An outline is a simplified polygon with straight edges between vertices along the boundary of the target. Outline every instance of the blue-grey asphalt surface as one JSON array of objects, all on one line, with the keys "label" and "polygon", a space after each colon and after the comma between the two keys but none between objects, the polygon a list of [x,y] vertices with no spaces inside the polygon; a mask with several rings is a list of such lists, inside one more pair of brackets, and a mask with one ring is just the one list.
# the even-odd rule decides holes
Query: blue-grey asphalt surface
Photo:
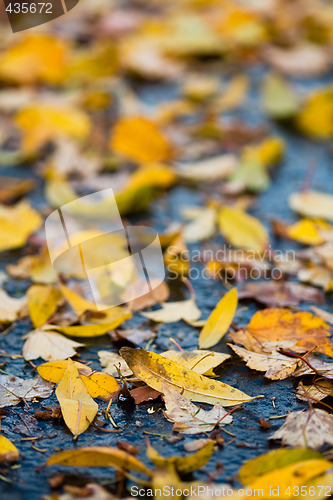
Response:
[{"label": "blue-grey asphalt surface", "polygon": [[[53,467],[39,469],[53,452],[86,446],[115,446],[116,441],[124,441],[136,446],[140,451],[138,458],[148,465],[153,466],[146,457],[145,431],[149,432],[150,443],[164,456],[185,455],[184,443],[202,436],[188,437],[175,444],[170,444],[164,435],[172,435],[172,424],[165,419],[162,413],[163,404],[159,401],[135,405],[123,400],[112,406],[112,415],[122,432],[108,434],[91,427],[75,441],[63,422],[39,422],[36,434],[44,436],[34,444],[44,452],[34,450],[29,441],[21,441],[21,435],[15,432],[15,424],[24,410],[31,415],[43,405],[54,407],[59,406],[54,395],[40,403],[29,403],[29,411],[22,405],[8,409],[8,415],[1,422],[6,436],[13,441],[20,451],[20,458],[17,465],[7,473],[2,465],[0,471],[11,483],[0,480],[0,499],[5,500],[38,499],[51,492],[47,479],[59,471],[67,475],[67,483],[82,484],[96,481],[113,489],[115,476],[113,469],[81,469]],[[232,359],[225,363],[220,371],[221,380],[253,396],[261,394],[266,397],[247,404],[234,413],[234,423],[227,428],[237,437],[234,441],[215,451],[211,460],[204,468],[193,475],[195,479],[208,480],[207,472],[214,473],[217,462],[223,463],[224,471],[217,477],[216,482],[232,482],[243,462],[266,452],[278,445],[269,444],[268,437],[283,424],[284,419],[271,420],[271,430],[260,429],[257,419],[280,415],[305,408],[306,404],[297,401],[294,391],[297,380],[271,381],[245,367],[243,362],[233,355]],[[285,140],[287,148],[283,161],[274,170],[271,186],[258,197],[258,203],[251,212],[262,220],[268,228],[271,218],[277,217],[291,222],[298,219],[288,206],[288,196],[300,188],[310,161],[314,160],[317,164],[312,189],[333,193],[333,174],[332,145],[328,143],[316,143],[286,128],[269,121],[261,111],[259,99],[259,82],[262,75],[262,67],[250,70],[252,85],[247,103],[242,110],[229,114],[253,126],[264,124]],[[181,186],[177,186],[151,205],[150,211],[141,217],[160,230],[162,219],[180,220],[180,210],[183,205],[203,204],[203,196],[198,189]],[[182,322],[177,324],[165,324],[158,330],[158,336],[151,349],[157,352],[170,348],[169,337],[173,337],[186,349],[197,348],[199,331]],[[225,290],[219,281],[198,279],[193,281],[198,306],[202,310],[204,318],[208,316]],[[0,349],[10,354],[21,354],[23,342],[22,338],[31,328],[30,319],[21,320],[10,333],[0,339]],[[174,87],[158,84],[139,86],[139,95],[151,106],[176,95]],[[81,359],[91,361],[93,369],[100,369],[97,353],[101,348],[116,351],[120,348],[106,336],[89,342],[87,348],[81,350]],[[30,365],[20,358],[16,359],[2,358],[7,360],[6,372],[29,379],[34,374]],[[303,92],[333,80],[330,76],[322,80],[294,81],[295,86]],[[35,176],[29,167],[0,169],[0,175],[27,177]],[[240,326],[245,325],[253,313],[261,307],[250,300],[243,303],[249,308],[236,318]],[[8,292],[18,296],[25,291],[29,283],[21,280],[13,280],[5,285]],[[0,260],[0,269],[4,269],[8,263],[17,261],[20,251],[1,253]],[[42,180],[37,179],[38,187],[30,197],[34,206],[39,207],[43,202]],[[272,248],[301,248],[276,240],[272,237]],[[230,353],[226,338],[221,341],[216,350]],[[128,324],[139,325],[143,320],[137,314]],[[328,298],[323,308],[328,310],[333,302]],[[226,443],[233,437],[223,433]],[[305,304],[300,307],[306,310],[312,304]],[[153,406],[155,413],[146,412]]]}]

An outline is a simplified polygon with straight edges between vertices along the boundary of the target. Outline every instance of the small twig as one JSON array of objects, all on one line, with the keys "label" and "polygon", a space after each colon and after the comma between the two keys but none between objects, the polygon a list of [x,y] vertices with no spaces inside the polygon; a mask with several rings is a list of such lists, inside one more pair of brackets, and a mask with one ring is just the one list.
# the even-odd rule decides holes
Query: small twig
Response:
[{"label": "small twig", "polygon": [[321,375],[305,358],[305,357],[313,351],[316,347],[316,346],[302,356],[283,349],[280,349],[280,352],[285,355],[292,357],[297,358],[303,361],[307,364],[310,369],[312,370],[320,377]]},{"label": "small twig", "polygon": [[171,337],[169,337],[169,341],[170,341],[175,345],[176,345],[177,348],[181,351],[183,351],[183,348],[176,342],[178,341],[176,341]]}]

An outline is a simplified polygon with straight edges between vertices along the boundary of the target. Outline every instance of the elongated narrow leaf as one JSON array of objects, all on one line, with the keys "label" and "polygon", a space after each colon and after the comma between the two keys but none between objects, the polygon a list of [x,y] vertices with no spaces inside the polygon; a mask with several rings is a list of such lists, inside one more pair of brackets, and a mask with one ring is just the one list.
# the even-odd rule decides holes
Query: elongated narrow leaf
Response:
[{"label": "elongated narrow leaf", "polygon": [[50,457],[47,462],[47,466],[54,465],[59,465],[77,467],[112,467],[123,472],[130,470],[132,470],[150,475],[149,470],[136,458],[124,451],[116,448],[108,447],[87,447],[79,449],[71,450],[58,453]]},{"label": "elongated narrow leaf", "polygon": [[199,337],[199,348],[208,348],[217,344],[226,333],[227,333],[236,311],[238,302],[237,295],[237,290],[235,287],[225,295],[216,306],[202,330]]},{"label": "elongated narrow leaf", "polygon": [[218,381],[212,380],[191,370],[176,362],[168,360],[157,354],[142,349],[138,350],[127,347],[123,347],[120,352],[122,356],[132,370],[136,377],[145,382],[151,387],[156,390],[163,393],[163,384],[168,384],[183,394],[188,400],[215,404],[219,402],[224,406],[231,406],[251,401],[253,398],[238,390],[228,385]]}]

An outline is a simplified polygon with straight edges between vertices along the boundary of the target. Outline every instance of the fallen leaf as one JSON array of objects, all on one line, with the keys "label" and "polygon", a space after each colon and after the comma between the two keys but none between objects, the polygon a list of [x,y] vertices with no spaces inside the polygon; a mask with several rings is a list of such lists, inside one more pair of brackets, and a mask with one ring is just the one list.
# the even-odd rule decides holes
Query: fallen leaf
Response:
[{"label": "fallen leaf", "polygon": [[199,349],[201,350],[186,350],[178,351],[172,350],[164,351],[161,355],[166,358],[175,361],[200,374],[208,376],[215,376],[213,369],[221,365],[225,360],[231,358],[228,354],[216,352],[205,350]]},{"label": "fallen leaf", "polygon": [[311,350],[333,357],[333,346],[330,340],[330,326],[322,320],[308,312],[298,312],[294,313],[286,309],[280,309],[267,309],[255,313],[250,322],[245,329],[229,334],[233,341],[244,346],[247,350],[258,353],[263,353],[262,344],[268,341],[275,342],[276,346],[286,341],[294,342],[293,351],[304,352]]},{"label": "fallen leaf", "polygon": [[229,344],[230,347],[246,362],[246,366],[254,370],[265,372],[265,377],[274,380],[281,380],[294,375],[297,368],[301,366],[303,362],[297,358],[291,358],[277,352],[273,352],[272,354],[261,354],[254,352],[250,352],[245,349],[235,345]]},{"label": "fallen leaf", "polygon": [[214,235],[215,231],[216,223],[216,210],[212,208],[206,207],[205,208],[199,207],[186,207],[182,212],[184,217],[192,221],[186,224],[184,230],[183,235],[186,242],[191,243],[202,241],[206,239],[210,238]]},{"label": "fallen leaf", "polygon": [[237,289],[233,288],[228,292],[223,297],[217,305],[209,317],[199,336],[199,348],[208,348],[218,343],[228,331],[236,312],[238,302],[237,295]]},{"label": "fallen leaf", "polygon": [[37,150],[48,142],[57,138],[68,137],[73,139],[82,140],[87,139],[91,127],[88,115],[82,110],[67,105],[44,103],[36,103],[20,110],[16,116],[16,125],[22,135],[22,148],[24,152],[29,153]]},{"label": "fallen leaf", "polygon": [[237,247],[252,251],[257,251],[259,252],[265,250],[269,242],[268,234],[265,228],[259,220],[249,215],[241,209],[234,207],[224,206],[220,211],[218,218],[219,229],[222,235],[226,238],[228,242]]},{"label": "fallen leaf", "polygon": [[1,236],[0,245],[0,252],[21,247],[25,245],[30,235],[39,229],[39,228],[42,223],[42,219],[38,212],[31,208],[27,202],[23,201],[11,207],[0,205],[0,232]]},{"label": "fallen leaf", "polygon": [[164,161],[170,158],[171,154],[171,148],[167,139],[159,130],[153,122],[143,117],[137,116],[133,117],[126,117],[117,122],[113,130],[110,146],[114,152],[118,153],[134,161],[141,163],[147,163]]},{"label": "fallen leaf", "polygon": [[50,361],[63,360],[75,355],[76,353],[76,348],[84,346],[82,344],[67,338],[54,331],[54,325],[45,325],[29,333],[22,350],[23,357],[26,361],[37,359],[40,357],[46,361]]},{"label": "fallen leaf", "polygon": [[293,210],[297,212],[303,216],[312,218],[323,219],[333,221],[333,195],[317,191],[310,191],[304,191],[297,193],[293,193],[289,198],[289,205]]},{"label": "fallen leaf", "polygon": [[[137,296],[138,292],[142,291],[142,282],[138,281],[132,285],[130,285],[122,296],[124,300],[127,304],[128,308],[133,311],[140,311],[146,308],[151,307],[157,303],[166,301],[169,297],[170,292],[168,287],[165,282],[160,283],[156,288],[154,288],[144,295],[136,298],[131,298]],[[154,285],[153,279],[150,284]]]},{"label": "fallen leaf", "polygon": [[20,198],[27,193],[32,190],[36,186],[35,182],[31,179],[26,179],[22,180],[14,178],[8,177],[4,177],[0,176],[0,203],[7,203],[12,202]]},{"label": "fallen leaf", "polygon": [[112,467],[126,474],[128,470],[132,470],[149,475],[152,475],[147,468],[136,458],[132,455],[124,451],[117,448],[97,446],[64,451],[53,455],[47,460],[47,465],[58,465],[76,467]]},{"label": "fallen leaf", "polygon": [[22,257],[16,264],[11,264],[6,267],[7,272],[14,278],[30,278],[33,282],[50,284],[52,283],[56,283],[58,274],[56,270],[52,267],[49,255],[47,250],[44,246],[41,250],[39,254]]},{"label": "fallen leaf", "polygon": [[126,347],[123,347],[120,351],[121,355],[125,360],[135,376],[157,391],[163,392],[163,383],[166,383],[183,393],[186,398],[192,401],[206,402],[212,404],[221,403],[225,406],[230,406],[249,401],[253,399],[242,392],[221,382],[212,380],[184,367],[184,366],[178,363],[167,359],[157,354],[142,349],[138,350]]},{"label": "fallen leaf", "polygon": [[97,371],[88,375],[82,374],[80,372],[80,376],[89,394],[93,398],[101,398],[105,400],[109,400],[112,396],[115,393],[120,390],[120,386],[114,377],[107,373],[97,372]]},{"label": "fallen leaf", "polygon": [[124,360],[119,354],[103,350],[98,352],[99,360],[101,365],[104,369],[104,371],[115,377],[119,377],[118,371],[115,366],[119,367],[121,373],[123,377],[131,376],[133,372],[132,371]]},{"label": "fallen leaf", "polygon": [[0,289],[0,323],[11,323],[22,317],[27,316],[27,300],[26,296],[19,298],[15,298],[8,295],[4,289]]},{"label": "fallen leaf", "polygon": [[0,434],[0,463],[7,462],[15,462],[19,457],[19,452],[18,450],[12,442],[4,436]]},{"label": "fallen leaf", "polygon": [[151,445],[147,449],[147,456],[155,465],[159,467],[163,467],[175,469],[181,474],[188,474],[202,468],[210,459],[212,455],[215,444],[214,440],[213,442],[208,443],[201,449],[195,453],[189,456],[184,457],[180,457],[176,456],[169,458],[163,458]]},{"label": "fallen leaf", "polygon": [[35,398],[47,398],[53,393],[53,384],[46,382],[39,377],[36,377],[32,379],[24,379],[11,375],[0,375],[0,407],[13,406],[19,404],[22,400],[29,401],[33,400]]},{"label": "fallen leaf", "polygon": [[[43,379],[53,383],[59,383],[64,374],[67,367],[67,360],[59,360],[47,362],[41,365],[37,369],[38,373]],[[89,366],[75,361],[73,363],[78,370],[80,374],[82,373],[90,375],[92,371]]]},{"label": "fallen leaf", "polygon": [[177,322],[183,320],[187,322],[195,321],[199,319],[201,315],[201,311],[196,306],[194,298],[189,299],[184,301],[174,302],[166,302],[162,304],[162,308],[155,311],[150,312],[146,313],[140,313],[145,317],[155,322],[170,323]]},{"label": "fallen leaf", "polygon": [[193,163],[181,163],[177,164],[177,172],[180,177],[192,182],[212,182],[217,180],[226,178],[236,170],[238,162],[236,156],[231,154],[227,154]]},{"label": "fallen leaf", "polygon": [[213,410],[206,411],[190,402],[176,390],[167,385],[163,385],[163,397],[166,407],[164,414],[168,420],[174,422],[173,431],[182,433],[183,434],[197,434],[210,432],[216,427],[227,424],[232,422],[232,416],[228,415],[220,403],[214,406]]},{"label": "fallen leaf", "polygon": [[[248,461],[242,466],[238,474],[239,480],[245,485],[249,485],[262,478],[274,471],[280,471],[281,475],[287,468],[297,464],[299,464],[300,468],[308,462],[315,460],[322,460],[327,463],[322,454],[309,449],[280,449],[271,451]],[[293,485],[292,481],[289,485]]]},{"label": "fallen leaf", "polygon": [[28,85],[40,82],[53,85],[61,83],[64,79],[66,75],[69,49],[69,45],[65,39],[47,34],[36,33],[26,35],[15,44],[3,51],[0,60],[0,78],[8,82]]},{"label": "fallen leaf", "polygon": [[309,385],[303,384],[303,382],[300,382],[297,388],[296,397],[301,400],[307,402],[310,400],[311,402],[315,403],[322,400],[329,396],[333,395],[333,383],[328,380],[319,380],[321,379],[315,381]]},{"label": "fallen leaf", "polygon": [[290,48],[268,47],[265,52],[266,60],[271,64],[279,71],[289,76],[300,77],[309,77],[319,75],[326,72],[331,67],[331,60],[330,55],[326,48],[318,44],[302,43]]},{"label": "fallen leaf", "polygon": [[301,132],[318,140],[329,140],[333,135],[333,86],[329,86],[321,89],[310,94],[307,98],[296,118],[296,123]]},{"label": "fallen leaf", "polygon": [[311,306],[311,310],[316,314],[316,316],[320,317],[322,320],[331,325],[333,325],[333,314],[326,311],[315,306]]},{"label": "fallen leaf", "polygon": [[320,409],[311,409],[306,412],[298,411],[290,413],[287,417],[285,422],[280,429],[277,430],[270,439],[278,440],[281,439],[283,444],[296,448],[304,447],[314,449],[318,449],[325,443],[332,445],[333,441],[332,429],[333,423],[333,416],[329,414],[325,411]]},{"label": "fallen leaf", "polygon": [[58,385],[55,393],[59,402],[64,420],[67,426],[74,436],[75,438],[86,430],[94,419],[98,410],[98,406],[90,396],[85,385],[80,377],[79,373],[74,363],[68,358],[67,367]]},{"label": "fallen leaf", "polygon": [[109,332],[112,339],[117,341],[121,340],[125,340],[130,342],[136,345],[140,345],[145,341],[152,339],[156,337],[156,333],[152,330],[139,328],[131,328],[129,329],[118,329],[114,332]]},{"label": "fallen leaf", "polygon": [[325,232],[332,231],[332,227],[328,224],[323,221],[317,220],[306,219],[302,219],[294,224],[286,227],[285,230],[288,237],[294,240],[307,245],[319,245],[325,242]]},{"label": "fallen leaf", "polygon": [[318,289],[293,282],[277,281],[263,281],[261,282],[247,283],[238,293],[239,299],[252,298],[264,304],[268,307],[288,307],[297,306],[302,302],[314,302],[321,303],[325,300],[322,294]]},{"label": "fallen leaf", "polygon": [[273,74],[268,74],[264,79],[262,91],[262,102],[264,110],[269,116],[278,119],[284,119],[289,118],[295,115],[299,108],[299,98],[287,81],[282,78],[281,76]]},{"label": "fallen leaf", "polygon": [[62,296],[60,291],[52,285],[33,285],[28,290],[27,295],[27,299],[30,316],[35,328],[41,327],[56,311],[62,300]]}]

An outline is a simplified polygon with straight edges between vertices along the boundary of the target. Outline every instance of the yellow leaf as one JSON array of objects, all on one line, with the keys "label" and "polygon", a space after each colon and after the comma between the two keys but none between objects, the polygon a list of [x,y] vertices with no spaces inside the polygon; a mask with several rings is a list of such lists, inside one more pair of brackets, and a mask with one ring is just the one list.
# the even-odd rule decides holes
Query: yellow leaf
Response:
[{"label": "yellow leaf", "polygon": [[164,467],[171,468],[175,467],[179,473],[188,474],[193,472],[204,467],[210,459],[214,450],[215,442],[211,441],[202,448],[195,453],[189,456],[182,457],[178,456],[174,456],[169,458],[163,458],[151,445],[147,449],[147,456],[156,466],[160,467]]},{"label": "yellow leaf", "polygon": [[74,436],[76,437],[86,430],[94,419],[98,410],[98,406],[88,393],[86,388],[73,361],[68,358],[67,367],[63,376],[58,385],[55,393],[59,402],[64,420],[67,426]]},{"label": "yellow leaf", "polygon": [[13,462],[17,460],[19,456],[19,452],[13,443],[11,443],[5,436],[1,435],[0,436],[0,463],[5,462]]},{"label": "yellow leaf", "polygon": [[189,369],[178,363],[167,359],[157,354],[142,349],[138,350],[124,346],[119,352],[132,370],[135,376],[157,391],[163,392],[163,384],[167,383],[175,389],[180,392],[188,399],[192,401],[203,402],[214,404],[219,402],[224,406],[230,406],[247,402],[253,399],[242,392],[228,385],[218,381],[214,381]]},{"label": "yellow leaf", "polygon": [[192,370],[200,374],[208,376],[214,376],[213,369],[217,367],[227,359],[229,359],[230,355],[223,353],[209,351],[199,349],[201,350],[189,350],[191,351],[184,350],[180,351],[172,350],[164,351],[161,355],[166,358],[184,365],[187,368]]},{"label": "yellow leaf", "polygon": [[174,170],[170,167],[158,164],[152,164],[138,169],[129,179],[121,191],[117,192],[115,197],[119,211],[122,216],[132,212],[144,210],[152,200],[156,194],[157,190],[167,189],[175,183],[176,177]]},{"label": "yellow leaf", "polygon": [[16,116],[16,124],[22,135],[22,148],[25,153],[34,152],[48,142],[58,138],[67,137],[73,139],[81,140],[86,139],[90,131],[90,121],[88,116],[85,112],[74,107],[66,106],[62,104],[40,103],[36,103],[27,107],[18,112]]},{"label": "yellow leaf", "polygon": [[59,465],[75,467],[112,467],[125,473],[130,470],[151,475],[148,469],[136,458],[124,451],[116,448],[99,446],[101,447],[90,447],[66,451],[58,453],[50,457],[47,462],[47,466],[54,465]]},{"label": "yellow leaf", "polygon": [[98,372],[94,372],[89,375],[80,374],[81,378],[89,393],[91,397],[96,398],[100,398],[109,400],[112,396],[112,394],[119,390],[120,386],[115,378],[107,373]]},{"label": "yellow leaf", "polygon": [[7,272],[14,278],[30,278],[33,282],[44,283],[57,283],[57,273],[52,266],[48,251],[44,246],[38,254],[34,255],[29,255],[22,258],[15,264],[8,265],[6,268]]},{"label": "yellow leaf", "polygon": [[272,471],[259,478],[247,486],[253,490],[258,490],[259,488],[262,492],[262,498],[270,498],[272,490],[278,488],[280,499],[290,499],[290,493],[288,493],[288,487],[291,486],[290,490],[293,491],[293,487],[301,486],[311,479],[321,474],[331,468],[332,466],[331,462],[323,459],[315,459],[305,461]]},{"label": "yellow leaf", "polygon": [[309,96],[305,104],[297,116],[297,122],[298,126],[302,132],[318,139],[325,140],[332,138],[333,134],[333,87],[327,87]]},{"label": "yellow leaf", "polygon": [[117,122],[114,128],[110,144],[112,150],[134,161],[141,163],[145,163],[163,161],[169,159],[171,155],[171,148],[168,141],[153,122],[143,117],[138,116],[124,118]]},{"label": "yellow leaf", "polygon": [[297,212],[303,216],[313,218],[323,219],[333,221],[333,195],[327,193],[316,191],[310,190],[305,192],[293,193],[289,198],[289,204],[292,209]]},{"label": "yellow leaf", "polygon": [[77,315],[81,316],[84,312],[92,310],[96,310],[96,306],[94,303],[90,302],[83,297],[64,285],[59,281],[59,286],[62,293],[67,302],[69,303]]},{"label": "yellow leaf", "polygon": [[267,349],[263,350],[262,343],[269,342],[275,344],[275,348],[287,341],[294,342],[293,350],[297,346],[298,352],[305,352],[309,350],[322,353],[327,355],[333,358],[333,345],[330,340],[330,326],[321,319],[308,312],[293,312],[284,308],[268,308],[254,314],[250,322],[245,329],[230,334],[231,338],[237,343],[243,345],[247,350],[258,353],[267,354]]},{"label": "yellow leaf", "polygon": [[286,227],[286,232],[288,237],[301,243],[308,245],[321,245],[324,241],[323,234],[322,236],[323,231],[327,231],[332,230],[331,226],[323,221],[317,220],[306,219],[302,219],[302,220],[292,225]]},{"label": "yellow leaf", "polygon": [[268,234],[265,228],[259,220],[240,209],[235,207],[226,206],[221,209],[218,218],[218,220],[220,231],[225,238],[233,245],[237,247],[252,251],[264,251],[269,242]]},{"label": "yellow leaf", "polygon": [[62,296],[60,291],[52,285],[34,285],[29,288],[27,294],[28,306],[31,319],[35,327],[38,328],[44,324],[56,311],[62,300]]},{"label": "yellow leaf", "polygon": [[[64,374],[67,367],[67,360],[59,360],[55,361],[51,361],[40,365],[37,369],[38,373],[43,379],[53,383],[59,383]],[[74,361],[74,365],[78,370],[80,374],[83,373],[89,374],[93,371],[87,365]]]},{"label": "yellow leaf", "polygon": [[98,313],[91,312],[89,315],[89,324],[74,326],[61,327],[61,326],[52,325],[54,329],[69,336],[76,337],[94,337],[101,336],[107,333],[107,332],[116,328],[126,320],[132,317],[132,312],[125,307],[116,306]]},{"label": "yellow leaf", "polygon": [[42,219],[38,212],[31,208],[27,202],[23,201],[10,207],[0,205],[0,252],[7,250],[21,247],[26,244],[28,237],[39,228],[42,222]]},{"label": "yellow leaf", "polygon": [[248,485],[260,478],[277,469],[283,469],[289,466],[299,463],[303,463],[309,460],[320,459],[324,458],[322,454],[312,450],[302,448],[300,449],[281,449],[270,451],[270,452],[259,456],[245,463],[241,468],[238,474],[239,479],[244,485]]},{"label": "yellow leaf", "polygon": [[271,165],[278,162],[281,158],[284,152],[285,148],[284,142],[281,138],[272,136],[272,137],[267,138],[258,144],[253,146],[249,146],[245,147],[243,154],[243,162],[255,161],[259,161],[262,165],[267,166]]},{"label": "yellow leaf", "polygon": [[237,289],[235,288],[229,291],[219,302],[211,314],[201,332],[199,338],[199,348],[208,348],[218,343],[225,334],[227,333],[236,311],[238,302],[237,293]]},{"label": "yellow leaf", "polygon": [[31,84],[39,82],[43,82],[49,84],[60,84],[64,79],[67,68],[67,59],[69,51],[68,43],[63,39],[57,37],[44,34],[28,34],[16,44],[4,51],[0,58],[0,79],[21,84]]}]

